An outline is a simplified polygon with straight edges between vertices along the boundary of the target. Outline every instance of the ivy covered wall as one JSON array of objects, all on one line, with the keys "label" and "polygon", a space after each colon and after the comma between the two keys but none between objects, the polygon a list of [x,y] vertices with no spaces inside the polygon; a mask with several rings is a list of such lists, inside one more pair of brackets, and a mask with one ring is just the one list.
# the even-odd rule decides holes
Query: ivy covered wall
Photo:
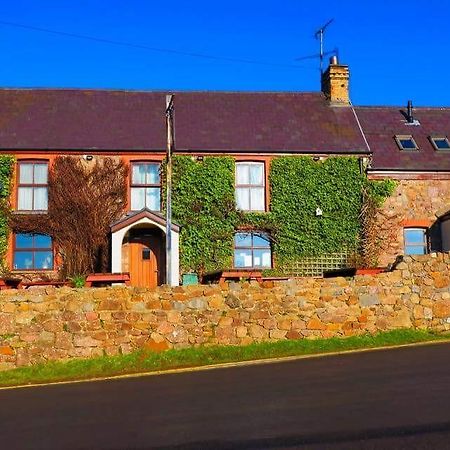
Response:
[{"label": "ivy covered wall", "polygon": [[[332,157],[317,162],[308,156],[286,156],[274,158],[269,169],[270,197],[269,213],[244,213],[236,211],[234,180],[235,160],[230,157],[206,157],[200,162],[188,156],[175,156],[173,174],[173,220],[182,226],[180,240],[181,272],[193,271],[201,273],[233,266],[233,236],[236,229],[251,228],[269,232],[273,240],[273,254],[278,268],[302,257],[341,251],[343,247],[356,250],[360,242],[361,222],[360,217],[363,204],[363,191],[369,191],[378,202],[390,194],[392,188],[388,182],[369,182],[365,175],[361,173],[358,159],[354,157]],[[322,216],[316,216],[316,208],[322,209]]]},{"label": "ivy covered wall", "polygon": [[[174,159],[173,176],[173,220],[181,225],[180,248],[180,259],[181,271],[203,273],[233,266],[233,236],[236,229],[254,229],[269,232],[272,239],[274,260],[278,269],[304,256],[318,255],[339,251],[344,247],[356,249],[361,241],[361,212],[363,208],[363,193],[368,193],[378,206],[392,193],[395,183],[390,180],[379,182],[370,182],[360,172],[358,159],[354,157],[332,157],[317,162],[307,156],[285,156],[274,158],[269,169],[270,207],[267,213],[244,213],[236,210],[235,195],[235,160],[230,157],[206,157],[200,162],[189,156],[176,155]],[[3,264],[8,238],[8,201],[15,158],[3,155],[0,159],[0,172],[2,212],[0,216],[0,257]],[[317,207],[324,213],[318,218],[315,213]]]},{"label": "ivy covered wall", "polygon": [[9,230],[8,223],[9,197],[11,191],[13,171],[14,171],[14,157],[10,155],[0,155],[0,233],[0,267],[2,271],[6,270],[5,256],[7,251]]},{"label": "ivy covered wall", "polygon": [[[310,157],[287,156],[273,159],[270,170],[271,212],[278,227],[275,237],[274,250],[277,264],[282,265],[294,261],[302,256],[311,256],[337,252],[344,248],[356,249],[360,228],[359,216],[362,204],[361,192],[366,179],[360,172],[358,160],[353,157],[332,157],[316,162]],[[322,215],[316,216],[316,208],[320,208]]]},{"label": "ivy covered wall", "polygon": [[211,157],[199,162],[188,156],[174,156],[173,161],[173,177],[172,206],[173,220],[181,226],[180,243],[180,264],[182,272],[194,271],[199,273],[203,273],[227,267],[231,267],[233,254],[233,234],[239,223],[239,214],[236,210],[234,195],[234,159],[230,157]]}]

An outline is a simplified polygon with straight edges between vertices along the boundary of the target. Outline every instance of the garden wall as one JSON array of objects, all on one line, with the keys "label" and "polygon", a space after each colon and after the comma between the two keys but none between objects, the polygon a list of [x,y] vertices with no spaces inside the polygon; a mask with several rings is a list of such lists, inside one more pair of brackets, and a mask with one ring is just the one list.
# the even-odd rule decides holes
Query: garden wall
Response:
[{"label": "garden wall", "polygon": [[426,328],[442,331],[450,330],[450,254],[435,254],[407,258],[393,272],[370,276],[357,276],[353,278],[305,279],[278,281],[231,283],[210,286],[162,287],[151,289],[117,287],[92,289],[46,288],[0,291],[0,368],[5,369],[44,361],[126,353],[138,348],[160,351],[165,349],[207,344],[228,344],[243,345],[258,341],[340,336],[347,336],[405,327]]}]

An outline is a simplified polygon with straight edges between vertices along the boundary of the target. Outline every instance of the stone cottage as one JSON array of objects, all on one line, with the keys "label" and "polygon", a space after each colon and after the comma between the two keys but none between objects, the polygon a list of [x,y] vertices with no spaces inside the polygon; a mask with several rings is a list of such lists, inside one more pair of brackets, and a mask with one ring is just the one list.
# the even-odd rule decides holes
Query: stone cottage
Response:
[{"label": "stone cottage", "polygon": [[[175,121],[176,153],[201,161],[208,157],[231,156],[234,161],[235,208],[243,212],[263,214],[271,210],[270,168],[274,159],[284,156],[309,156],[317,162],[330,157],[355,157],[372,180],[391,178],[399,181],[396,191],[385,203],[377,218],[383,248],[380,257],[381,265],[392,263],[398,254],[421,253],[448,248],[450,196],[450,145],[447,137],[450,132],[450,109],[437,108],[353,107],[349,99],[349,68],[333,60],[322,78],[322,92],[308,93],[297,92],[273,93],[175,92]],[[172,250],[171,273],[164,272],[166,228],[162,199],[164,184],[160,171],[166,154],[165,92],[50,89],[2,89],[0,93],[0,153],[15,156],[11,206],[16,216],[38,217],[47,213],[49,206],[49,174],[56,159],[62,155],[81,159],[88,166],[105,157],[118,158],[128,166],[126,206],[121,216],[111,223],[109,240],[111,245],[109,270],[113,272],[129,272],[132,286],[153,286],[165,283],[176,285],[180,279],[180,254],[183,250],[179,226],[175,224],[171,227]],[[52,236],[35,231],[26,233],[13,231],[9,236],[6,264],[16,276],[57,276],[61,261]],[[272,252],[272,242],[267,231],[254,226],[236,230],[232,245],[233,267],[243,269],[276,269],[277,261]],[[321,217],[320,205],[310,213]]]}]

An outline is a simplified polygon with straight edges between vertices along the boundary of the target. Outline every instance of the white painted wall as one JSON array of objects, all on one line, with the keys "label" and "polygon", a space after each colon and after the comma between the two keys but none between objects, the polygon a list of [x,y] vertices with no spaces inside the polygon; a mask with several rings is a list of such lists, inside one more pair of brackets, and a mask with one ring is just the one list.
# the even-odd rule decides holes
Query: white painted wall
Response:
[{"label": "white painted wall", "polygon": [[[151,221],[149,218],[145,217],[111,234],[111,265],[113,273],[122,273],[122,244],[126,233],[135,226],[145,224],[158,227],[160,229],[165,233],[165,227]],[[179,233],[173,230],[171,232],[172,247],[171,262],[171,271],[168,282],[172,286],[179,286]]]}]

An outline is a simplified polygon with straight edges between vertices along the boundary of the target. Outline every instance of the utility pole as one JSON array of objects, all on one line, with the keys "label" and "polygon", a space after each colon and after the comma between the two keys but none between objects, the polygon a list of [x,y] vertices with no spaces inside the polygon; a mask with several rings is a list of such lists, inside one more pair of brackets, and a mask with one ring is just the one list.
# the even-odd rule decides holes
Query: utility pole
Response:
[{"label": "utility pole", "polygon": [[174,129],[173,125],[174,107],[174,96],[172,95],[166,95],[166,108],[165,112],[166,118],[167,142],[166,165],[166,284],[172,285],[171,275],[172,269],[172,244],[171,240],[172,216],[172,204],[171,200],[172,188],[172,156],[174,149]]}]

